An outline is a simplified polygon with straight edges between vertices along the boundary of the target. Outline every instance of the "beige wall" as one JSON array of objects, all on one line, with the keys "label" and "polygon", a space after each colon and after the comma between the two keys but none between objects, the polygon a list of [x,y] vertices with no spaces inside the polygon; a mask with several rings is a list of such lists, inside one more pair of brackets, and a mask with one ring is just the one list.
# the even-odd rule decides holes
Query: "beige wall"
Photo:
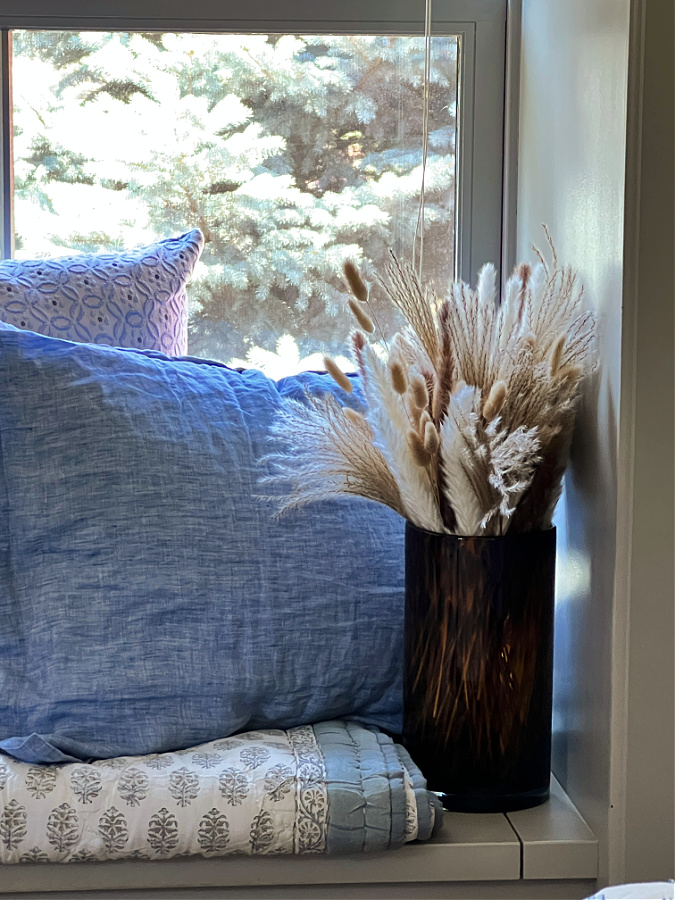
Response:
[{"label": "beige wall", "polygon": [[[655,880],[673,876],[673,541],[672,94],[672,5],[670,0],[650,0],[647,32],[645,132],[641,133],[640,101],[642,2],[621,0],[523,0],[519,132],[517,230],[517,257],[527,256],[531,241],[541,242],[540,222],[548,223],[562,259],[578,268],[600,322],[600,364],[582,403],[564,500],[558,518],[561,533],[556,633],[554,770],[602,841],[600,881]],[[670,93],[663,94],[670,58]],[[670,233],[662,227],[670,208]]]},{"label": "beige wall", "polygon": [[530,245],[544,243],[541,223],[548,224],[561,259],[577,268],[586,287],[588,301],[599,313],[600,367],[588,387],[581,407],[564,500],[558,509],[559,551],[554,708],[554,770],[604,845],[601,882],[607,873],[607,841],[610,776],[611,639],[616,539],[618,429],[621,401],[621,323],[629,0],[523,0],[517,215],[517,258],[531,258]]},{"label": "beige wall", "polygon": [[673,523],[674,391],[673,343],[674,331],[673,255],[674,245],[673,199],[674,187],[674,80],[673,57],[675,19],[672,0],[647,0],[644,27],[644,54],[639,203],[633,222],[637,255],[636,287],[637,301],[635,344],[635,443],[630,605],[626,747],[626,803],[625,858],[627,880],[675,877],[675,724],[675,673],[674,669],[675,591],[673,567],[674,527]]}]

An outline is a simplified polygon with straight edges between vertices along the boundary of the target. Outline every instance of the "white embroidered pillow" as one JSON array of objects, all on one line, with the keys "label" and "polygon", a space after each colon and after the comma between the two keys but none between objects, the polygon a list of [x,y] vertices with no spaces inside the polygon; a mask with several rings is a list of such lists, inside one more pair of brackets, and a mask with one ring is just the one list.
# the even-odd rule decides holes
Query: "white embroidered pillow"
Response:
[{"label": "white embroidered pillow", "polygon": [[162,240],[149,246],[119,253],[87,254],[53,259],[0,261],[0,319],[16,327],[67,340],[131,348],[159,350],[173,357],[187,354],[187,330],[188,308],[186,284],[203,249],[204,239],[200,230],[196,229],[177,237]]}]

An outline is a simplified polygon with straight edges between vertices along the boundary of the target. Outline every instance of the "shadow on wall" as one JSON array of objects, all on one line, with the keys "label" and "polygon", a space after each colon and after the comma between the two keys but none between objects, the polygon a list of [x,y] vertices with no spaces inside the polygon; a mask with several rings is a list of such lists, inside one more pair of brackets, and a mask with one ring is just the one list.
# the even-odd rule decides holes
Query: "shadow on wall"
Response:
[{"label": "shadow on wall", "polygon": [[[566,786],[570,759],[578,758],[583,728],[587,728],[594,708],[599,715],[607,716],[609,707],[609,682],[594,684],[582,683],[578,674],[586,668],[583,661],[593,655],[598,656],[599,671],[608,673],[611,662],[611,628],[616,527],[616,455],[618,428],[616,404],[600,368],[587,382],[579,408],[569,467],[564,480],[563,492],[553,520],[558,532],[554,663],[553,770],[560,783]],[[597,773],[597,777],[608,781],[607,771]],[[604,730],[598,720],[598,739]]]}]

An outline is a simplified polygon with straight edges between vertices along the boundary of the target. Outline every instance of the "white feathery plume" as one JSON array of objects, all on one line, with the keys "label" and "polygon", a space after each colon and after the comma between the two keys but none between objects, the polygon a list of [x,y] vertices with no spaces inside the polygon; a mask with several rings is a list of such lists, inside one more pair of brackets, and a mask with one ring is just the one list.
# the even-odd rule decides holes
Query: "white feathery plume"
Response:
[{"label": "white feathery plume", "polygon": [[397,483],[406,517],[420,527],[430,531],[441,532],[444,528],[438,505],[428,471],[417,464],[410,450],[407,439],[411,426],[403,399],[393,388],[386,365],[376,355],[371,345],[366,344],[361,353],[366,375],[364,390],[367,401],[366,418],[373,430],[375,446],[380,450]]},{"label": "white feathery plume", "polygon": [[482,305],[489,307],[494,306],[496,301],[496,271],[495,266],[491,263],[487,263],[481,269],[478,276],[478,294]]},{"label": "white feathery plume", "polygon": [[443,472],[441,488],[456,517],[455,533],[466,536],[480,534],[483,511],[468,471],[472,465],[472,453],[466,431],[477,396],[476,389],[461,384],[452,395],[448,413],[440,427],[442,468]]},{"label": "white feathery plume", "polygon": [[527,429],[522,426],[511,432],[499,429],[498,417],[485,429],[489,442],[489,451],[491,472],[488,478],[490,485],[495,489],[500,502],[485,514],[481,524],[484,529],[493,517],[499,515],[505,520],[499,523],[499,533],[503,533],[507,530],[510,518],[523,494],[529,487],[532,481],[537,463],[542,459],[538,454],[540,444],[537,434],[537,426]]},{"label": "white feathery plume", "polygon": [[501,353],[506,353],[508,348],[517,338],[519,334],[515,331],[517,307],[517,297],[521,284],[520,276],[515,272],[507,281],[504,293],[504,299],[500,307],[498,322],[498,345]]}]

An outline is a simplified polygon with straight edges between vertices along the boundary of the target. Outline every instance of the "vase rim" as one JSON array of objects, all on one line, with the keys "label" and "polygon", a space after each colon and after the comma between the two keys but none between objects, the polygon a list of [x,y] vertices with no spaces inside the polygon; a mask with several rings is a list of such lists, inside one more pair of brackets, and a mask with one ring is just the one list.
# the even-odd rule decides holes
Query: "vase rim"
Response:
[{"label": "vase rim", "polygon": [[500,541],[511,538],[526,538],[530,536],[540,535],[555,534],[557,530],[555,526],[545,529],[540,529],[522,532],[508,532],[502,535],[462,535],[446,532],[437,532],[429,530],[417,525],[408,519],[405,519],[406,527],[418,532],[424,534],[437,538],[451,538],[461,542],[466,541],[482,541],[487,542],[496,541]]}]

